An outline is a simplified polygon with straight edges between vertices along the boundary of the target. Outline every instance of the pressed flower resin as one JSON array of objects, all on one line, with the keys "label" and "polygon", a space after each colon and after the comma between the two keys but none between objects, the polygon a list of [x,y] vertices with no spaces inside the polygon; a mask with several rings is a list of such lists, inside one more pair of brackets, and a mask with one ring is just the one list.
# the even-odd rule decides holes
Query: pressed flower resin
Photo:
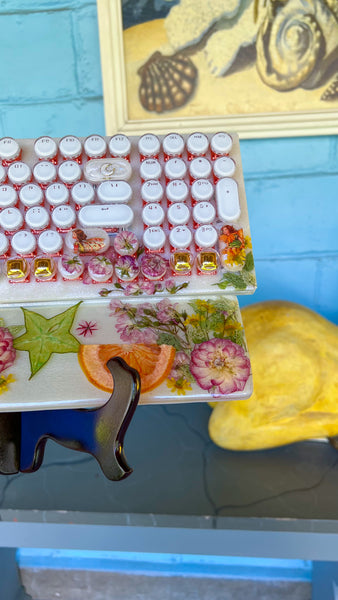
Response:
[{"label": "pressed flower resin", "polygon": [[138,239],[134,233],[130,231],[120,231],[115,237],[113,243],[114,248],[117,253],[122,256],[130,256],[134,255],[137,251],[139,247]]},{"label": "pressed flower resin", "polygon": [[103,256],[96,256],[91,258],[88,264],[88,272],[91,278],[95,282],[106,282],[112,278],[113,272],[113,265],[111,261],[107,257]]},{"label": "pressed flower resin", "polygon": [[162,257],[156,254],[147,254],[142,257],[141,262],[141,272],[143,276],[150,280],[158,280],[163,279],[166,273],[167,269],[167,261]]},{"label": "pressed flower resin", "polygon": [[250,373],[250,362],[242,347],[227,339],[214,338],[195,347],[191,354],[190,370],[201,388],[210,391],[214,394],[224,395],[243,390]]},{"label": "pressed flower resin", "polygon": [[136,259],[131,256],[119,256],[116,261],[115,266],[115,272],[117,277],[120,281],[125,282],[133,281],[138,276],[139,272],[139,267],[137,263]]},{"label": "pressed flower resin", "polygon": [[222,228],[219,238],[220,242],[220,253],[223,264],[229,270],[234,271],[238,271],[242,269],[246,258],[247,252],[251,247],[251,241],[249,236],[245,235],[242,228],[237,229],[231,225],[227,225]]},{"label": "pressed flower resin", "polygon": [[64,280],[74,280],[79,279],[82,275],[84,270],[84,266],[83,262],[80,257],[75,255],[76,256],[62,256],[58,263],[58,268],[61,275]]}]

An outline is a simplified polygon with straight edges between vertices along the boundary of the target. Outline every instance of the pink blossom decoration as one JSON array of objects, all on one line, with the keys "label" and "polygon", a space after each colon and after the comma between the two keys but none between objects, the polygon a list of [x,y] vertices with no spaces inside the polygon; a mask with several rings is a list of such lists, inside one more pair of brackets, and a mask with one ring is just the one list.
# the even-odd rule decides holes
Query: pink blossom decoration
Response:
[{"label": "pink blossom decoration", "polygon": [[226,395],[234,392],[243,390],[250,374],[250,362],[242,347],[227,339],[214,338],[200,344],[194,348],[191,355],[190,370],[200,387],[216,395]]},{"label": "pink blossom decoration", "polygon": [[160,322],[166,323],[169,321],[175,322],[177,316],[176,313],[178,309],[178,304],[176,303],[174,304],[167,299],[165,298],[157,304],[157,317]]},{"label": "pink blossom decoration", "polygon": [[135,254],[139,246],[137,238],[133,232],[129,231],[120,231],[115,237],[113,242],[115,251],[120,255],[129,255],[131,256]]},{"label": "pink blossom decoration", "polygon": [[182,372],[181,368],[189,365],[190,357],[186,353],[182,351],[178,351],[175,355],[174,361],[172,367],[169,377],[176,380],[182,377]]},{"label": "pink blossom decoration", "polygon": [[167,261],[162,257],[155,254],[150,254],[148,255],[144,255],[141,260],[141,271],[144,276],[150,280],[157,280],[161,279],[165,276],[167,269]]},{"label": "pink blossom decoration", "polygon": [[171,291],[175,289],[176,285],[174,279],[167,279],[165,283],[166,290],[170,293],[171,293]]},{"label": "pink blossom decoration", "polygon": [[155,284],[153,281],[141,281],[140,284],[140,288],[142,291],[148,295],[153,295],[155,292],[156,291]]},{"label": "pink blossom decoration", "polygon": [[93,335],[94,331],[98,331],[97,323],[93,321],[80,321],[76,329],[76,330],[80,336],[81,335],[85,337]]},{"label": "pink blossom decoration", "polygon": [[134,281],[133,281],[129,283],[124,287],[124,293],[126,296],[133,295],[138,295],[142,293],[139,286],[138,282]]},{"label": "pink blossom decoration", "polygon": [[155,344],[157,339],[157,335],[151,328],[139,329],[137,325],[129,321],[126,323],[119,317],[115,325],[116,329],[119,334],[122,341],[130,343]]},{"label": "pink blossom decoration", "polygon": [[117,276],[120,281],[129,282],[135,279],[139,272],[139,267],[136,260],[130,256],[120,256],[117,260],[115,264],[115,271]]},{"label": "pink blossom decoration", "polygon": [[1,372],[13,365],[16,357],[16,351],[13,347],[13,338],[7,328],[0,327],[0,372]]}]

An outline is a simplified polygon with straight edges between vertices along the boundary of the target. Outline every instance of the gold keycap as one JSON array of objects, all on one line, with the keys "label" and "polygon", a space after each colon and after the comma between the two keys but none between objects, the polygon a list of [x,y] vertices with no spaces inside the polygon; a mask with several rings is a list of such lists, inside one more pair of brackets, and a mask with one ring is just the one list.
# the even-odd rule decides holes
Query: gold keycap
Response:
[{"label": "gold keycap", "polygon": [[193,258],[190,252],[175,252],[172,257],[172,264],[173,270],[179,274],[184,274],[192,270],[193,262]]},{"label": "gold keycap", "polygon": [[12,281],[21,281],[27,278],[28,270],[28,266],[26,260],[23,258],[15,258],[11,259],[7,259],[6,268],[7,278]]},{"label": "gold keycap", "polygon": [[41,280],[49,280],[54,276],[55,272],[55,263],[51,258],[47,257],[43,257],[41,258],[37,258],[34,260],[34,264],[33,268],[35,277]]},{"label": "gold keycap", "polygon": [[216,251],[201,251],[197,256],[197,265],[200,271],[208,273],[218,270],[219,260],[218,255]]}]

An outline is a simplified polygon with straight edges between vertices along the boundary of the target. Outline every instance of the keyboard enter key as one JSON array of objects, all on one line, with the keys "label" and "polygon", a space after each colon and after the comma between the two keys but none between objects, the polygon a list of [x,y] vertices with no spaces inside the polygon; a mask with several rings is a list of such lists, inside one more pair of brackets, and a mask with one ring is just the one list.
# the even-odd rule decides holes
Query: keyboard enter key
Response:
[{"label": "keyboard enter key", "polygon": [[238,187],[236,181],[231,178],[221,178],[216,185],[216,194],[217,212],[218,216],[222,221],[230,223],[238,220],[240,216],[241,212],[239,198]]}]

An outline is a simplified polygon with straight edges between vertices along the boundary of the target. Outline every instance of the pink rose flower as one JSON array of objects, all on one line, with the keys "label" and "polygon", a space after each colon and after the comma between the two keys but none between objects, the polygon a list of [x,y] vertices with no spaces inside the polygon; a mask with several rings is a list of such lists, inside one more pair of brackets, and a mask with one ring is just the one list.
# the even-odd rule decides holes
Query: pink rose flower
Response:
[{"label": "pink rose flower", "polygon": [[16,357],[16,351],[13,347],[13,340],[12,336],[9,331],[5,328],[0,327],[0,372],[1,372],[13,365]]},{"label": "pink rose flower", "polygon": [[234,392],[243,390],[250,374],[250,362],[242,347],[229,340],[214,338],[212,340],[204,342],[195,347],[191,355],[190,370],[199,385],[202,389],[207,390],[216,395],[226,395]]}]

